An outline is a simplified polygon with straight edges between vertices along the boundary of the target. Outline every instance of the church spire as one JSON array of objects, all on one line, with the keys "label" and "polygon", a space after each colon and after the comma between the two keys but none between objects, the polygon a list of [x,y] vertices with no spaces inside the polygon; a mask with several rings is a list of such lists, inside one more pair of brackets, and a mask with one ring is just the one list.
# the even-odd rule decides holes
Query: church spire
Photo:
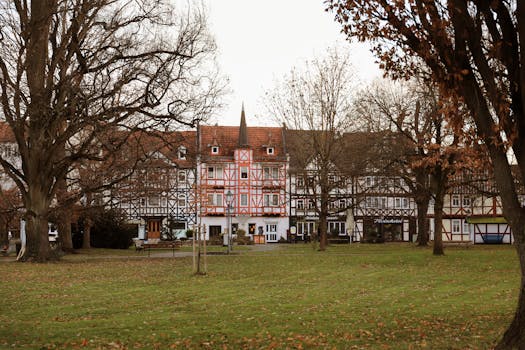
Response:
[{"label": "church spire", "polygon": [[244,103],[242,103],[241,118],[239,132],[239,147],[247,147],[248,145],[248,140],[247,129],[245,113],[244,108]]}]

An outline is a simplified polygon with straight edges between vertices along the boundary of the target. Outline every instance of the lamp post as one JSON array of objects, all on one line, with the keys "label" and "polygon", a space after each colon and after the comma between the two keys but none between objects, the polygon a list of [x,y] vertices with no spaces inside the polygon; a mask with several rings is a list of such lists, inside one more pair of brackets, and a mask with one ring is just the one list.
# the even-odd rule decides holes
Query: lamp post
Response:
[{"label": "lamp post", "polygon": [[231,210],[233,207],[233,195],[232,193],[229,189],[226,195],[226,201],[227,209],[226,207],[227,213],[227,226],[228,224],[227,231],[227,250],[228,254],[231,252],[232,248],[232,239],[231,228],[232,224],[231,223],[232,219],[231,214],[232,216]]}]

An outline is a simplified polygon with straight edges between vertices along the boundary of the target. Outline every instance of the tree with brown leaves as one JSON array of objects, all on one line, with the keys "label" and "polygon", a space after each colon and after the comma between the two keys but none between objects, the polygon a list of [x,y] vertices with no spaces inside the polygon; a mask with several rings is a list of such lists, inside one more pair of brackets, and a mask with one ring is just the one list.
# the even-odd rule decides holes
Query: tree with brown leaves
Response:
[{"label": "tree with brown leaves", "polygon": [[[519,200],[516,183],[524,178],[525,172],[525,84],[523,43],[525,35],[525,3],[517,0],[503,1],[448,1],[426,0],[409,1],[327,0],[327,8],[336,14],[336,18],[349,38],[372,41],[375,51],[385,69],[396,77],[410,76],[421,70],[429,71],[432,81],[437,82],[444,94],[453,94],[462,98],[474,120],[477,134],[484,144],[495,169],[494,178],[501,197],[504,214],[513,231],[521,269],[521,284],[519,301],[513,321],[498,344],[497,349],[525,349],[525,210]],[[516,163],[519,171],[512,172],[512,162]]]}]

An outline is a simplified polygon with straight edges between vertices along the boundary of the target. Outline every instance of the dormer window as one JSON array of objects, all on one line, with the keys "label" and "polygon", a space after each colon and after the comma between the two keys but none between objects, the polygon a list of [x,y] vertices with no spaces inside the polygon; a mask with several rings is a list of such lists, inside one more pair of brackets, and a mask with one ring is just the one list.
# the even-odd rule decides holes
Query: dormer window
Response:
[{"label": "dormer window", "polygon": [[268,147],[267,150],[267,154],[269,155],[273,155],[274,153],[274,148],[272,147]]},{"label": "dormer window", "polygon": [[185,147],[184,146],[180,146],[178,152],[178,159],[183,160],[187,159],[186,158],[186,151],[187,151]]},{"label": "dormer window", "polygon": [[211,149],[211,153],[214,154],[218,154],[219,152],[219,147],[217,146],[212,146]]}]

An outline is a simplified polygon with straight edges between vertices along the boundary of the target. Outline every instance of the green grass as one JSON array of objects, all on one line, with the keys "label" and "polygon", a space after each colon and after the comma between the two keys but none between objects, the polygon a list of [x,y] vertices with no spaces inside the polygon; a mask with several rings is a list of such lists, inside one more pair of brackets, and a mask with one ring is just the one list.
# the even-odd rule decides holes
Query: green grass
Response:
[{"label": "green grass", "polygon": [[208,257],[209,274],[205,276],[192,276],[192,259],[120,258],[110,260],[96,257],[82,262],[77,257],[66,257],[61,263],[41,264],[4,263],[0,293],[0,348],[56,349],[73,348],[106,349],[228,348],[327,349],[488,349],[494,346],[510,321],[516,304],[519,285],[519,268],[514,248],[507,246],[448,248],[444,257],[433,257],[430,249],[421,249],[405,244],[332,246],[325,252],[314,251],[309,245],[281,246],[275,251],[253,253],[246,251],[234,256],[214,255]]}]

